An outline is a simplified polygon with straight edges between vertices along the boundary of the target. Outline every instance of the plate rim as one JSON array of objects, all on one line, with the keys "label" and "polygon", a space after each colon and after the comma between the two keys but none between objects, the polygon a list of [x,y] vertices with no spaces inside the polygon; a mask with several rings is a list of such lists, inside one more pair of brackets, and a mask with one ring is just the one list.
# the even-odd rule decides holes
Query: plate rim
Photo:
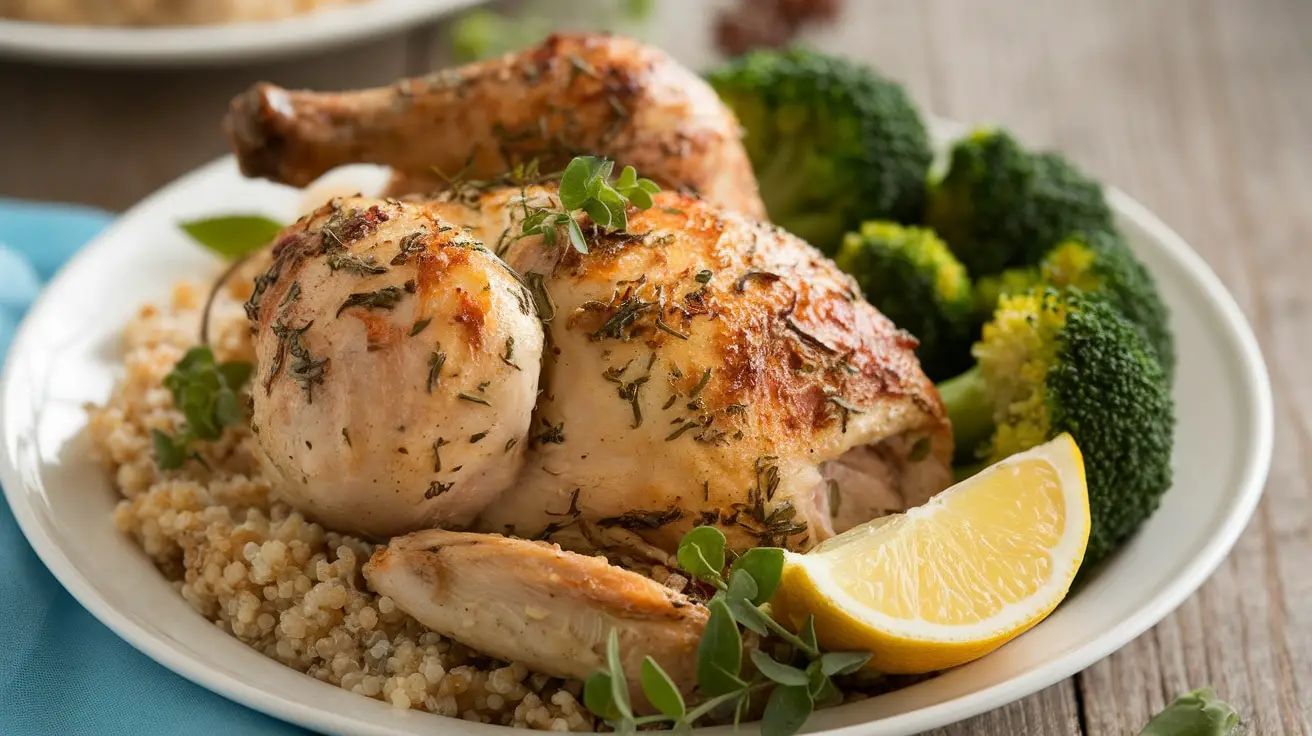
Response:
[{"label": "plate rim", "polygon": [[[1247,450],[1241,461],[1242,475],[1234,485],[1230,514],[1206,545],[1154,597],[1118,625],[1061,657],[1019,676],[951,700],[901,714],[822,731],[827,734],[854,736],[876,723],[889,730],[912,733],[957,722],[1013,702],[1067,678],[1116,651],[1159,622],[1195,593],[1227,557],[1260,502],[1271,465],[1274,440],[1274,407],[1269,375],[1258,341],[1238,304],[1204,259],[1151,211],[1115,187],[1105,186],[1111,209],[1144,230],[1217,308],[1218,320],[1209,320],[1222,333],[1243,379],[1240,391],[1255,423]],[[0,484],[23,534],[48,569],[84,608],[137,650],[194,683],[279,720],[290,720],[332,733],[349,724],[357,733],[392,734],[383,724],[314,709],[307,704],[274,696],[247,682],[229,679],[171,647],[106,602],[42,527],[26,498],[23,474],[10,450],[10,434],[19,435],[7,425],[11,412],[7,406],[0,414]],[[78,260],[86,257],[98,242],[112,237],[135,214],[225,167],[236,168],[231,155],[209,162],[168,183],[129,209],[74,256],[47,285],[16,333],[0,378],[0,398],[9,395],[18,356],[35,340],[31,318],[53,294]],[[507,727],[465,723],[487,734]],[[697,729],[712,734],[728,734],[731,726]]]},{"label": "plate rim", "polygon": [[127,67],[223,64],[288,58],[374,38],[487,2],[483,0],[369,0],[349,5],[330,7],[283,19],[189,26],[143,27],[83,26],[0,18],[0,57],[60,64]]}]

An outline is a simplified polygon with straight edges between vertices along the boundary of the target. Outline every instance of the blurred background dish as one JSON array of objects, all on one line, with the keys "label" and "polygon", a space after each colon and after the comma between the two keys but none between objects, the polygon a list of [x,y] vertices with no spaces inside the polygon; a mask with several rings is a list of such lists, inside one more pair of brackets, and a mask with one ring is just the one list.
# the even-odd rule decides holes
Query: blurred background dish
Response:
[{"label": "blurred background dish", "polygon": [[96,65],[162,65],[227,63],[276,58],[325,49],[394,32],[475,4],[477,0],[114,0],[6,0],[0,7],[0,55],[22,59]]}]

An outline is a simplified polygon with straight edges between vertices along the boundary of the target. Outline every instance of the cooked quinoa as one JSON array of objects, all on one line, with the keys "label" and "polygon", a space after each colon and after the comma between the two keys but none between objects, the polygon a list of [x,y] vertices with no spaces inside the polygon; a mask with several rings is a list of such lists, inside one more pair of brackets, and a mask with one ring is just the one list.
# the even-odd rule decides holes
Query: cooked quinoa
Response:
[{"label": "cooked quinoa", "polygon": [[[431,631],[398,609],[393,600],[370,591],[360,571],[375,546],[361,539],[327,530],[276,499],[260,470],[253,438],[247,427],[229,428],[219,441],[199,445],[201,459],[172,472],[155,468],[150,430],[174,431],[183,421],[162,381],[197,338],[205,290],[192,285],[176,286],[169,306],[145,306],[124,329],[124,375],[106,405],[90,407],[89,436],[123,497],[114,512],[116,527],[136,541],[196,611],[241,641],[299,672],[402,708],[414,708],[479,722],[558,731],[591,731],[597,724],[579,701],[581,684],[532,673],[522,664],[493,661]],[[252,360],[253,352],[240,302],[247,294],[226,292],[217,301],[210,319],[210,343],[218,360]]]}]

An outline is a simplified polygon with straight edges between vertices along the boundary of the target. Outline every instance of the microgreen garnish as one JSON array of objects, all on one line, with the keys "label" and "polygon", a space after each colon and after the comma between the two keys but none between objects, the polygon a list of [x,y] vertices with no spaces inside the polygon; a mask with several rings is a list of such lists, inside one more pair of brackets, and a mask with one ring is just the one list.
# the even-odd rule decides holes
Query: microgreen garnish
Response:
[{"label": "microgreen garnish", "polygon": [[194,441],[217,441],[225,427],[239,425],[242,420],[236,394],[251,377],[253,366],[246,362],[217,362],[209,346],[198,346],[190,349],[163,380],[163,384],[172,394],[175,407],[182,412],[186,420],[176,433],[170,435],[159,430],[151,431],[157,467],[164,470],[180,468],[189,458],[201,459],[192,446]]},{"label": "microgreen garnish", "polygon": [[660,191],[659,186],[649,179],[639,178],[633,167],[627,165],[613,185],[609,180],[615,162],[601,157],[579,156],[571,160],[562,174],[558,190],[560,209],[530,206],[524,202],[525,216],[521,226],[521,236],[540,235],[548,246],[555,245],[560,228],[565,228],[570,243],[580,253],[588,253],[588,246],[575,212],[585,212],[596,226],[607,232],[623,232],[627,230],[627,206],[631,204],[639,209],[649,209],[652,205],[651,195]]},{"label": "microgreen garnish", "polygon": [[[763,736],[790,736],[800,730],[815,708],[837,702],[840,694],[830,678],[860,670],[872,656],[866,652],[823,652],[815,637],[814,618],[810,616],[796,634],[773,619],[762,607],[778,588],[784,565],[784,549],[760,546],[735,559],[725,576],[726,541],[722,531],[709,525],[693,528],[680,543],[676,558],[687,573],[718,590],[708,603],[709,615],[697,653],[697,686],[705,700],[690,708],[667,673],[650,656],[643,660],[640,672],[641,691],[660,714],[638,717],[633,714],[626,677],[622,667],[617,631],[609,632],[605,667],[584,681],[583,703],[618,733],[633,733],[640,725],[665,724],[685,733],[706,716],[726,717],[732,711],[735,724],[748,711],[753,695],[769,690],[761,727]],[[766,653],[774,648],[761,647],[750,651],[751,669],[743,670],[744,650],[740,626],[789,645],[790,655],[777,659]]]},{"label": "microgreen garnish", "polygon": [[179,222],[179,227],[201,245],[226,259],[234,260],[261,250],[271,242],[285,225],[266,217],[255,215],[234,215]]}]

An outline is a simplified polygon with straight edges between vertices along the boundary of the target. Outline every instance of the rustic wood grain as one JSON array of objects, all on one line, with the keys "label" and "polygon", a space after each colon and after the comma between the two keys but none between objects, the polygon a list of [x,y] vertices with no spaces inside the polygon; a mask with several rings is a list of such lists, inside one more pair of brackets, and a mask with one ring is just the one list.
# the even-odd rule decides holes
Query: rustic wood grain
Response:
[{"label": "rustic wood grain", "polygon": [[[947,118],[1005,124],[1031,144],[1061,148],[1092,172],[1131,194],[1172,224],[1211,264],[1252,321],[1266,355],[1276,392],[1276,456],[1266,497],[1234,553],[1201,591],[1158,627],[1080,675],[993,713],[935,732],[935,736],[1119,736],[1132,733],[1176,694],[1209,683],[1243,712],[1247,734],[1312,736],[1312,379],[1312,289],[1312,63],[1312,4],[1304,0],[991,0],[848,0],[843,23],[809,32],[806,40],[872,63],[903,82],[928,109]],[[200,72],[108,72],[0,64],[0,98],[8,101],[0,122],[0,195],[86,202],[121,209],[168,180],[224,150],[216,122],[231,94],[262,77],[289,85],[340,88],[380,83],[446,62],[445,29],[440,25],[366,45],[279,64]],[[649,37],[697,69],[718,60],[710,44],[709,5],[701,0],[662,0]]]}]

